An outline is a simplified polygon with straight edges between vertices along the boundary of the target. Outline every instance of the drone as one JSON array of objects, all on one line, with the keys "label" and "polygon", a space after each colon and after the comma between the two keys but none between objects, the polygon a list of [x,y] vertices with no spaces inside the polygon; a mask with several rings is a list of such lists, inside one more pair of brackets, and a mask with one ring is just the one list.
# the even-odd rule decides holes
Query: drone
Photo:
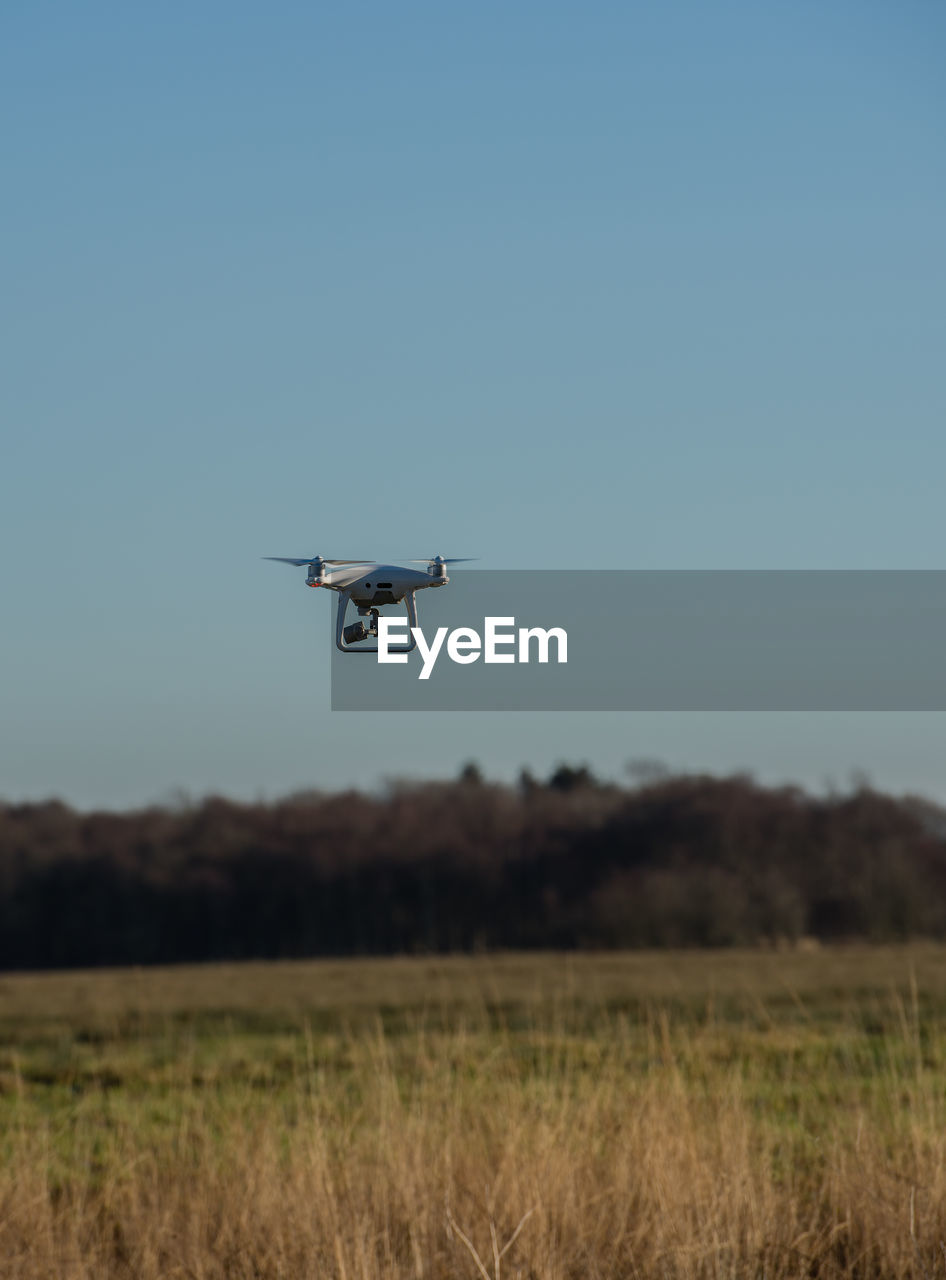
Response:
[{"label": "drone", "polygon": [[[410,628],[410,644],[387,647],[387,653],[394,654],[411,652],[417,645],[413,629],[418,626],[415,595],[418,590],[447,585],[450,580],[446,572],[447,565],[466,562],[471,558],[445,558],[439,555],[427,561],[411,559],[410,564],[426,564],[426,570],[421,570],[363,560],[326,559],[320,556],[309,558],[263,557],[268,560],[307,568],[306,585],[312,588],[327,588],[338,593],[336,620],[336,647],[344,653],[378,653],[378,645],[364,645],[364,641],[377,636],[380,607],[404,601]],[[361,620],[345,625],[349,602],[356,606]]]}]

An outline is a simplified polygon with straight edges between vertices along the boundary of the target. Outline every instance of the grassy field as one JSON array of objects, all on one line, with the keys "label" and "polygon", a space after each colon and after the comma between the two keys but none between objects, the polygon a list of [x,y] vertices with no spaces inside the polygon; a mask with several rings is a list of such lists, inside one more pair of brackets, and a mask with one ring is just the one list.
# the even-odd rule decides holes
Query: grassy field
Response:
[{"label": "grassy field", "polygon": [[14,1277],[258,1277],[414,1277],[643,1277],[946,1276],[946,947],[801,951],[552,955],[275,964],[0,977],[0,1275]]}]

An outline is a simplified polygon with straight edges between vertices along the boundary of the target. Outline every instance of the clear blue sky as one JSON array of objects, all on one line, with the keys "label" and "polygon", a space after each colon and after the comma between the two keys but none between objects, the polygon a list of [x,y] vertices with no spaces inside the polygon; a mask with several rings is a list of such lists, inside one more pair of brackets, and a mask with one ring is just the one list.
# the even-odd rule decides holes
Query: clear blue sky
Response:
[{"label": "clear blue sky", "polygon": [[61,796],[81,806],[140,804],[181,789],[244,796],[453,771],[472,756],[494,777],[579,759],[614,777],[632,757],[817,784],[864,767],[880,784],[946,796],[944,716],[333,715],[328,709],[328,601],[261,555],[480,555],[482,567],[946,567],[946,147],[946,9],[935,3],[723,4],[432,3],[119,5],[8,5],[0,21],[3,438],[0,497],[0,797]]}]

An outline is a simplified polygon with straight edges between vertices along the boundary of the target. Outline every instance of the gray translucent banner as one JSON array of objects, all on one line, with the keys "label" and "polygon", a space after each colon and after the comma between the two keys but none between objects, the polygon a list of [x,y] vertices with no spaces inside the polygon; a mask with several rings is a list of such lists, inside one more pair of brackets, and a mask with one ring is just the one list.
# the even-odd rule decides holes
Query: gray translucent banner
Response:
[{"label": "gray translucent banner", "polygon": [[[447,586],[417,592],[419,625],[429,647],[439,628],[470,628],[485,642],[488,618],[502,618],[499,634],[517,637],[493,650],[516,661],[488,664],[483,651],[465,666],[451,660],[446,639],[426,679],[419,679],[425,663],[416,649],[403,664],[380,664],[377,655],[340,653],[332,646],[332,706],[334,710],[603,710],[946,711],[946,571],[454,571]],[[528,645],[529,662],[519,661],[519,628],[561,628],[567,635],[567,662],[556,661],[561,645],[551,638],[546,663],[538,662],[540,645],[535,637]],[[399,620],[402,641],[408,624],[402,606],[382,609],[382,616]],[[454,652],[469,655],[477,651],[470,636]]]}]

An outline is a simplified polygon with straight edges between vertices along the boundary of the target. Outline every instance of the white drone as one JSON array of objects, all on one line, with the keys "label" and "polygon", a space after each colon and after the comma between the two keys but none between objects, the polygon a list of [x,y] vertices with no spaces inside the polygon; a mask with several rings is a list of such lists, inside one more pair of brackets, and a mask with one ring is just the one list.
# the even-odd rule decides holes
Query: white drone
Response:
[{"label": "white drone", "polygon": [[[318,556],[309,558],[263,557],[265,559],[307,568],[306,585],[310,587],[324,587],[338,592],[336,623],[336,646],[344,653],[378,653],[378,645],[366,646],[362,642],[378,635],[379,607],[405,602],[410,629],[418,626],[415,592],[430,587],[442,587],[449,582],[446,565],[464,562],[467,558],[446,558],[439,556],[429,560],[424,571],[363,560],[327,559]],[[349,601],[354,603],[362,620],[346,626],[346,617]],[[401,647],[388,646],[388,653],[408,653],[417,646],[412,629],[410,643]],[[422,559],[409,563],[425,563]]]}]

